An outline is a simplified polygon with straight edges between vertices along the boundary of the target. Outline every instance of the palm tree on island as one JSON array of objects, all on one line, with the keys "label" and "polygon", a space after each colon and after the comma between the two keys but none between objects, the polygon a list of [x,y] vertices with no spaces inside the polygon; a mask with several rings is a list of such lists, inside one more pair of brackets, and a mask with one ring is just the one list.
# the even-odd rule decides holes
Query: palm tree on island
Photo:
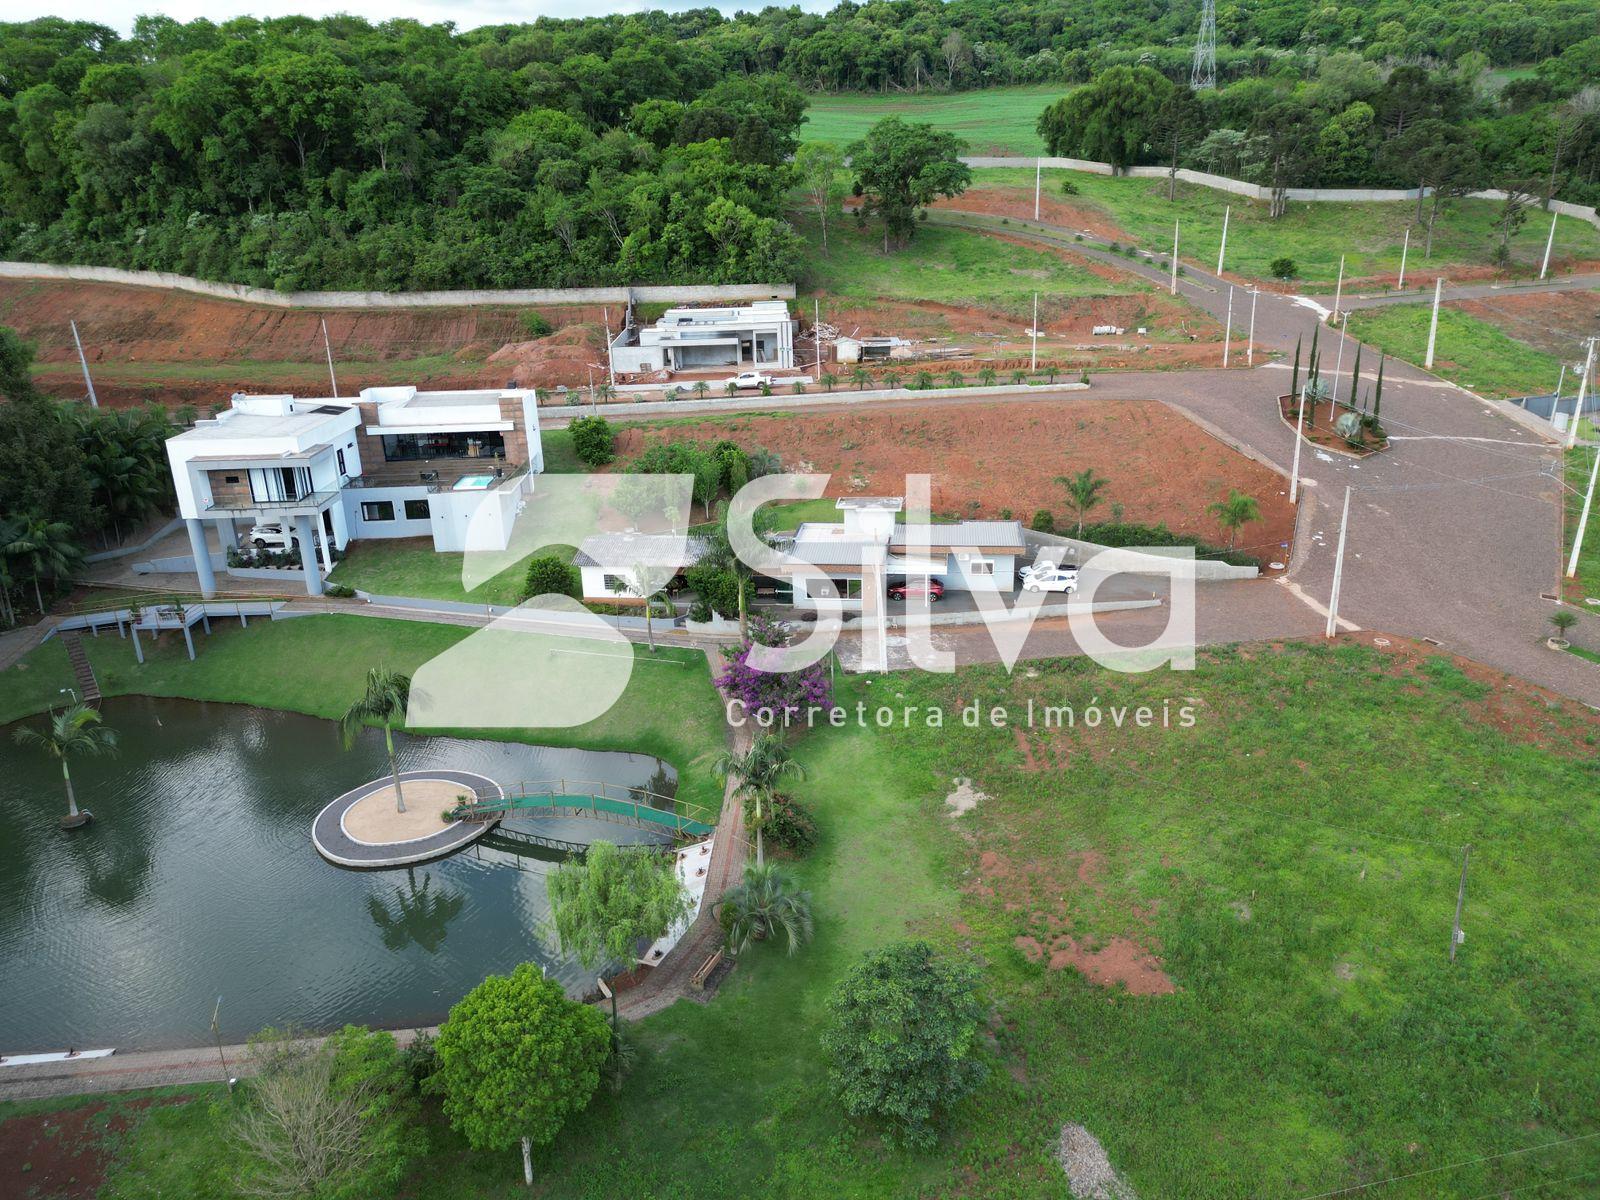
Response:
[{"label": "palm tree on island", "polygon": [[340,720],[341,737],[345,749],[351,748],[362,729],[370,722],[380,724],[384,731],[387,751],[396,798],[396,812],[406,812],[392,734],[395,724],[404,725],[411,692],[411,678],[402,673],[377,667],[369,670],[364,695],[350,706]]},{"label": "palm tree on island", "polygon": [[28,727],[19,728],[14,735],[17,744],[40,747],[60,763],[69,806],[68,813],[60,822],[63,828],[78,828],[93,818],[90,812],[78,809],[69,767],[69,759],[78,756],[94,756],[115,753],[117,736],[115,731],[103,725],[100,713],[92,707],[81,703],[75,703],[61,712],[52,713],[48,729],[44,732]]}]

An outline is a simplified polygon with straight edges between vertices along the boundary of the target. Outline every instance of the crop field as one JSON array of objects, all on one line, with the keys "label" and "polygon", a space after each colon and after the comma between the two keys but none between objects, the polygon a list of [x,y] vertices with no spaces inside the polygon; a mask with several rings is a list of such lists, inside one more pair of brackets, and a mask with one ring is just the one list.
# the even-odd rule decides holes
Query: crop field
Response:
[{"label": "crop field", "polygon": [[908,122],[924,122],[966,139],[971,155],[1034,155],[1043,153],[1044,147],[1035,127],[1041,110],[1071,89],[1064,86],[1045,85],[985,89],[952,94],[902,95],[887,96],[854,94],[822,95],[812,97],[801,133],[802,140],[844,145],[864,135],[873,124],[889,115],[898,115]]}]

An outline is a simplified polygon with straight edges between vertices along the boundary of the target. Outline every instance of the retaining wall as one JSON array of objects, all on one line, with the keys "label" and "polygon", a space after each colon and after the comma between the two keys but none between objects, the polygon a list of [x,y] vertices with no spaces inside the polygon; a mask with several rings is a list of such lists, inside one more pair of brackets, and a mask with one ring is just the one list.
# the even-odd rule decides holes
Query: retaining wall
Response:
[{"label": "retaining wall", "polygon": [[1087,566],[1096,555],[1114,552],[1135,573],[1147,573],[1168,576],[1191,576],[1198,582],[1215,582],[1258,578],[1260,572],[1256,567],[1236,566],[1215,560],[1164,555],[1127,548],[1112,548],[1075,538],[1024,529],[1024,544],[1041,549],[1065,549],[1073,551],[1076,561]]},{"label": "retaining wall", "polygon": [[[1412,201],[1431,195],[1433,189],[1288,188],[1284,195],[1291,202],[1377,203]],[[1049,169],[1063,169],[1103,175],[1118,174],[1111,164],[1058,157],[1025,158],[1021,157],[973,156],[961,159],[969,166],[980,168],[1030,168],[1037,164]],[[1180,167],[1176,173],[1178,180],[1260,201],[1269,201],[1273,190],[1266,186]],[[1545,210],[1578,219],[1600,228],[1600,215],[1594,207],[1555,200],[1539,206]],[[1132,166],[1122,174],[1136,178],[1168,178],[1169,168],[1156,166]],[[1468,193],[1468,198],[1502,201],[1508,194],[1501,189],[1485,189]]]},{"label": "retaining wall", "polygon": [[721,302],[795,298],[794,284],[702,285],[408,292],[279,291],[230,283],[204,280],[167,272],[137,271],[107,267],[0,261],[0,277],[93,282],[167,289],[282,308],[413,308],[494,305],[625,304],[630,297],[637,302]]}]

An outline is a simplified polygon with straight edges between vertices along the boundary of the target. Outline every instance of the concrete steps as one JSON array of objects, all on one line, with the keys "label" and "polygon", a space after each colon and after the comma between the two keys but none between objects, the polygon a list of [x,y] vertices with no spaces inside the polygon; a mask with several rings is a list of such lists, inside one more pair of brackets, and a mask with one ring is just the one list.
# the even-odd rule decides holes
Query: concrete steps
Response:
[{"label": "concrete steps", "polygon": [[62,635],[76,682],[81,702],[87,704],[97,706],[102,698],[99,686],[81,639],[75,635]]}]

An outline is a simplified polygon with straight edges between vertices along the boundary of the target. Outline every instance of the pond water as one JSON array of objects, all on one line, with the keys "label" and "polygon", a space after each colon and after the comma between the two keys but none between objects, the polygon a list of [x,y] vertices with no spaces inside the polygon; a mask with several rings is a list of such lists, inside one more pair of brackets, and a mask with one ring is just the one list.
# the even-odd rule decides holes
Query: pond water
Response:
[{"label": "pond water", "polygon": [[[72,763],[79,802],[97,817],[87,828],[67,834],[55,825],[66,804],[58,767],[36,748],[17,746],[7,728],[0,735],[0,1053],[113,1046],[125,1050],[205,1044],[219,994],[223,1040],[235,1043],[270,1023],[325,1030],[350,1022],[394,1027],[435,1023],[479,979],[529,960],[541,962],[575,994],[588,990],[594,975],[560,954],[549,920],[545,880],[559,856],[515,841],[516,833],[532,831],[577,842],[657,840],[643,830],[578,818],[516,819],[450,858],[405,869],[355,873],[324,862],[309,841],[311,819],[334,796],[388,771],[381,731],[368,731],[346,752],[333,722],[249,707],[121,697],[103,702],[103,719],[120,734],[118,755]],[[653,756],[546,748],[498,741],[396,736],[402,771],[451,766],[499,780],[592,779],[671,795],[677,784],[673,769]]]}]

